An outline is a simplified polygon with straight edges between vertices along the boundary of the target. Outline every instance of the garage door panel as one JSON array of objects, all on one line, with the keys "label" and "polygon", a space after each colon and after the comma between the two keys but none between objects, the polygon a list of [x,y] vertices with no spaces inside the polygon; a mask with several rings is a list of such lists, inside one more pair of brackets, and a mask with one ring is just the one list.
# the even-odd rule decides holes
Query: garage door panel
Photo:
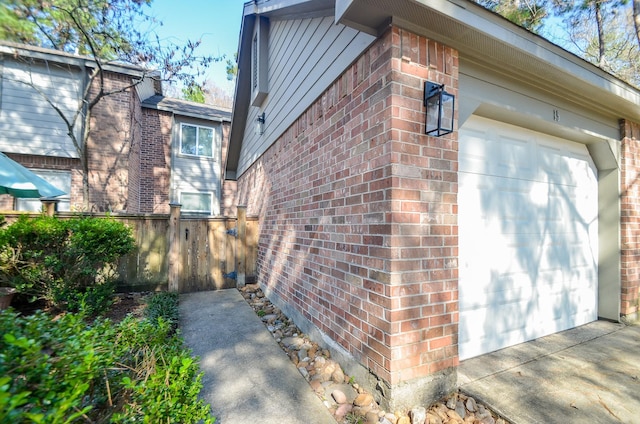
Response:
[{"label": "garage door panel", "polygon": [[541,298],[543,302],[551,303],[552,299],[561,298],[566,294],[573,304],[578,305],[591,309],[595,306],[595,299],[593,295],[594,286],[593,282],[594,276],[588,267],[575,269],[569,274],[563,269],[554,269],[537,273],[534,278],[527,272],[512,272],[501,274],[490,272],[473,279],[475,284],[465,286],[465,294],[460,299],[460,310],[463,311],[488,307],[495,304],[518,302],[534,298]]},{"label": "garage door panel", "polygon": [[531,140],[506,136],[497,136],[498,142],[492,145],[498,153],[496,157],[488,158],[490,162],[495,163],[498,157],[497,166],[493,174],[502,177],[525,179],[532,179],[535,175],[535,161],[531,160],[535,152],[533,144]]},{"label": "garage door panel", "polygon": [[[544,318],[538,318],[532,311],[526,320],[521,313],[524,310],[534,310],[539,306],[524,302],[503,305],[490,309],[472,311],[461,314],[459,323],[461,330],[459,337],[459,350],[465,352],[466,359],[520,343],[524,341],[538,338],[542,334],[548,335],[575,327],[576,322],[586,323],[593,321],[592,314],[590,310],[579,310],[569,315],[563,312],[565,305],[557,305],[551,310],[556,312],[551,316],[545,315]],[[488,322],[492,322],[491,327],[484,324]]]},{"label": "garage door panel", "polygon": [[584,146],[503,124],[473,117],[460,132],[459,215],[460,263],[459,274],[459,356],[463,359],[586,323],[597,319],[597,177],[588,153]]},{"label": "garage door panel", "polygon": [[466,147],[464,152],[459,151],[459,159],[460,171],[478,174],[482,174],[491,175],[491,161],[487,160],[494,149],[491,147],[497,143],[491,140],[487,140],[484,132],[480,131],[468,130],[466,137]]},{"label": "garage door panel", "polygon": [[565,211],[564,202],[577,198],[577,194],[563,190],[557,190],[545,184],[541,184],[530,181],[516,180],[492,176],[472,174],[461,174],[459,180],[460,184],[459,195],[460,202],[480,205],[475,214],[470,216],[461,215],[460,219],[500,219],[501,225],[508,231],[510,226],[507,220],[515,220],[520,233],[523,224],[541,226],[534,218],[544,216],[547,221],[560,221],[569,211]]}]

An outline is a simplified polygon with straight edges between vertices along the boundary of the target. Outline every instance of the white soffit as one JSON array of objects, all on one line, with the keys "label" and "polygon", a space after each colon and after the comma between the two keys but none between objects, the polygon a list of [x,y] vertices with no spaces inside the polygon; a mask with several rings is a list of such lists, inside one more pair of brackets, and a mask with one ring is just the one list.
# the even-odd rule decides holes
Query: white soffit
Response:
[{"label": "white soffit", "polygon": [[502,73],[509,73],[545,90],[557,93],[566,92],[582,97],[584,104],[597,99],[598,103],[607,107],[620,117],[640,121],[640,91],[550,42],[467,0],[396,0],[392,2],[384,0],[336,0],[336,21],[370,33],[378,35],[391,23],[405,29],[443,43],[458,50],[462,57],[489,64]]}]

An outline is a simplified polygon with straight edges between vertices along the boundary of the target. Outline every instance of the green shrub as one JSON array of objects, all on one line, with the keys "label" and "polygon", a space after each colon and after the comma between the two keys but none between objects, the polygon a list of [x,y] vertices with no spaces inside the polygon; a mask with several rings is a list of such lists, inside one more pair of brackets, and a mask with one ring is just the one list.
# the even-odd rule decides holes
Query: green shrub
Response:
[{"label": "green shrub", "polygon": [[0,284],[15,287],[19,293],[29,296],[32,300],[41,299],[63,310],[77,311],[84,307],[89,313],[98,313],[105,310],[110,304],[113,288],[112,281],[117,260],[123,255],[133,250],[134,242],[131,229],[122,223],[109,218],[76,218],[65,220],[44,216],[33,218],[22,216],[11,225],[0,227]]},{"label": "green shrub", "polygon": [[108,280],[91,286],[80,288],[74,285],[66,284],[53,292],[53,304],[59,308],[72,312],[83,312],[90,316],[99,315],[108,310],[114,301],[113,295],[115,291],[115,282]]},{"label": "green shrub", "polygon": [[24,318],[10,310],[0,312],[0,422],[67,423],[78,422],[213,423],[209,405],[197,399],[202,384],[197,365],[167,322],[160,318],[155,322],[147,320],[138,321],[130,317],[115,325],[108,320],[98,319],[88,326],[83,315],[69,313],[54,321],[42,311]]},{"label": "green shrub", "polygon": [[161,318],[171,324],[174,328],[177,327],[179,315],[179,297],[177,293],[163,292],[153,294],[149,297],[144,313],[146,317],[153,321],[156,321]]}]

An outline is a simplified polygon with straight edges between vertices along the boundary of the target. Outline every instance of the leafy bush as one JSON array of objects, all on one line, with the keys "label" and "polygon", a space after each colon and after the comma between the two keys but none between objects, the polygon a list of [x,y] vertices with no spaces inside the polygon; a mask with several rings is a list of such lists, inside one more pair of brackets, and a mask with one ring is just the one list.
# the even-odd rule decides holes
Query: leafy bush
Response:
[{"label": "leafy bush", "polygon": [[178,305],[179,297],[177,293],[164,292],[160,292],[152,295],[148,300],[144,313],[147,318],[153,321],[156,321],[161,318],[171,324],[174,328],[177,327],[179,315],[179,307]]},{"label": "leafy bush", "polygon": [[11,225],[0,227],[0,284],[15,287],[22,294],[29,296],[32,300],[41,299],[63,310],[77,311],[84,307],[89,313],[98,313],[105,310],[110,304],[113,287],[112,283],[114,267],[121,256],[134,249],[134,241],[131,229],[122,223],[109,218],[77,218],[66,220],[60,220],[54,217],[41,216],[34,218],[22,216]]},{"label": "leafy bush", "polygon": [[42,312],[24,318],[10,310],[0,312],[0,422],[68,423],[77,422],[213,423],[209,405],[196,398],[202,386],[197,365],[167,322],[160,318],[155,322],[148,320],[137,321],[130,316],[116,326],[108,320],[97,319],[88,327],[82,314],[66,314],[55,321]]}]

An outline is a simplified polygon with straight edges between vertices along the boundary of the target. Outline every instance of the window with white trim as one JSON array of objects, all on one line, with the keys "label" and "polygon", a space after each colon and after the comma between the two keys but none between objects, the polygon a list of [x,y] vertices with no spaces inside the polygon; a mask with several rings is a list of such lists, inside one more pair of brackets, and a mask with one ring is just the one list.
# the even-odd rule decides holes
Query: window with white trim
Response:
[{"label": "window with white trim", "polygon": [[180,153],[186,155],[209,157],[213,157],[215,143],[214,142],[214,136],[215,132],[214,128],[200,126],[189,124],[181,124],[180,145]]},{"label": "window with white trim", "polygon": [[[31,169],[31,171],[67,194],[54,198],[58,200],[56,207],[56,211],[70,211],[71,174],[71,171],[51,170],[37,170]],[[26,199],[18,198],[16,201],[16,210],[21,211],[39,212],[42,211],[42,202],[38,199]]]},{"label": "window with white trim", "polygon": [[181,211],[187,213],[195,213],[212,214],[212,210],[213,192],[181,192],[180,195]]}]

